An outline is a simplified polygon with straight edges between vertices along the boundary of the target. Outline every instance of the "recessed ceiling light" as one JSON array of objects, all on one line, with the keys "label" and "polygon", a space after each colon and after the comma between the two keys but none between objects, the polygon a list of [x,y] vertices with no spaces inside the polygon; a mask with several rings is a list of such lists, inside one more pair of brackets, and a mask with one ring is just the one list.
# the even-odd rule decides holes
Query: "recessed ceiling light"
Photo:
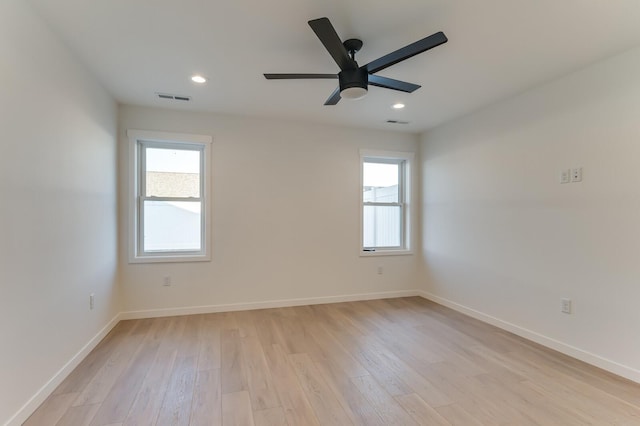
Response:
[{"label": "recessed ceiling light", "polygon": [[405,105],[401,103],[397,103],[393,105],[393,108],[396,109],[401,109],[405,107]]},{"label": "recessed ceiling light", "polygon": [[206,78],[200,75],[195,75],[191,77],[191,80],[196,83],[202,84],[206,82],[207,80]]}]

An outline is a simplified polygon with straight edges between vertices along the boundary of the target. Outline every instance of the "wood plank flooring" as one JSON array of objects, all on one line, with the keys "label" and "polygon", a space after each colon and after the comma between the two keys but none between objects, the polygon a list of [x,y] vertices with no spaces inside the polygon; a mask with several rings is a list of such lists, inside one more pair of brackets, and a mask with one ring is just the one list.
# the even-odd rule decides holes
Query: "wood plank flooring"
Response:
[{"label": "wood plank flooring", "polygon": [[254,425],[258,426],[357,425],[640,425],[640,386],[423,299],[406,298],[140,320],[120,322],[27,421],[24,425],[124,425]]}]

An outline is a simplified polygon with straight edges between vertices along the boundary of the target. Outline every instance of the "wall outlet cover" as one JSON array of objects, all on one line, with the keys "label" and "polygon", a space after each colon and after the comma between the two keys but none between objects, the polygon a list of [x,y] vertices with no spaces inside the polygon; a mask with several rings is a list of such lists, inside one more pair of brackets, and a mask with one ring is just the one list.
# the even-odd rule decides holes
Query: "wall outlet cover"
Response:
[{"label": "wall outlet cover", "polygon": [[571,171],[571,182],[581,182],[582,180],[582,167],[577,167],[579,168],[573,168]]}]

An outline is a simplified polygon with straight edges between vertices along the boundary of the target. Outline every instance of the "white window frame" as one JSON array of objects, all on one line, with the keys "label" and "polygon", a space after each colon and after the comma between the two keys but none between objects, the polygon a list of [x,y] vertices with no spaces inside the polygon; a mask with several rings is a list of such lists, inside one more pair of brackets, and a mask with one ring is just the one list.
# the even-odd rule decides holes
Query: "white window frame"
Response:
[{"label": "white window frame", "polygon": [[[181,262],[210,261],[211,257],[210,224],[210,155],[212,140],[211,136],[177,133],[137,130],[130,129],[126,132],[129,139],[129,230],[129,263]],[[144,197],[141,191],[145,183],[144,168],[142,146],[192,150],[201,150],[200,198],[188,198],[194,201],[201,201],[201,236],[202,248],[198,251],[175,251],[144,253],[142,249],[143,207],[144,200],[156,199],[165,200],[172,197]],[[184,200],[179,197],[175,200]]]},{"label": "white window frame", "polygon": [[[411,230],[412,220],[410,199],[411,193],[411,172],[414,153],[410,152],[367,150],[362,149],[360,152],[360,181],[359,190],[360,220],[359,227],[360,231],[359,248],[359,255],[364,257],[371,256],[406,255],[413,254],[411,243]],[[401,210],[400,226],[401,228],[401,242],[400,247],[388,247],[374,248],[364,247],[363,243],[364,233],[364,207],[367,205],[387,205],[400,206]],[[387,203],[363,202],[363,166],[365,162],[374,162],[394,164],[399,164],[399,198],[397,203]]]}]

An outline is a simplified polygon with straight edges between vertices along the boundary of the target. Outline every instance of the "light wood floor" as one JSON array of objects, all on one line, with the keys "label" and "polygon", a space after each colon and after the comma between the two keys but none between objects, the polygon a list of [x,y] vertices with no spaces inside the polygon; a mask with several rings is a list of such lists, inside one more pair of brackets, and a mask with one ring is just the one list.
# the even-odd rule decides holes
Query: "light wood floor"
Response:
[{"label": "light wood floor", "polygon": [[607,373],[420,298],[396,299],[129,321],[121,322],[24,424],[29,425],[293,425],[564,425],[640,425],[640,386]]}]

